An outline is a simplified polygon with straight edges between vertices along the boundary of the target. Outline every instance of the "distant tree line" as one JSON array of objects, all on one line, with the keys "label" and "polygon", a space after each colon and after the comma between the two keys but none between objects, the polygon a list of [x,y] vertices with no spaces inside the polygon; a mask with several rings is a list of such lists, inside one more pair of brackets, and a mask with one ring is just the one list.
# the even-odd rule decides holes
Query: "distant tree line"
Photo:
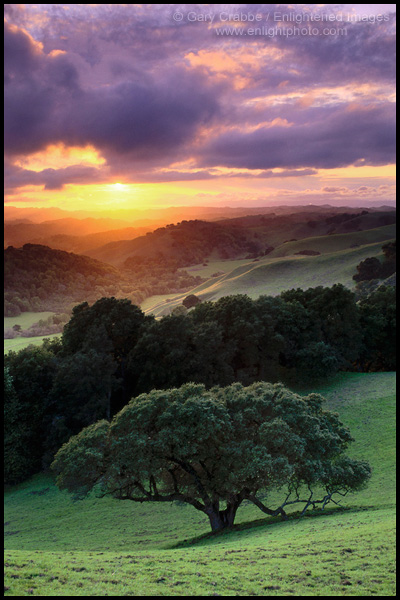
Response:
[{"label": "distant tree line", "polygon": [[58,448],[73,435],[100,419],[109,419],[124,407],[131,398],[154,389],[168,389],[189,382],[203,384],[208,388],[239,382],[246,385],[259,380],[288,383],[325,377],[344,369],[363,371],[395,369],[395,290],[389,287],[382,287],[356,304],[353,292],[338,284],[330,288],[318,287],[304,291],[300,289],[287,291],[276,297],[262,296],[255,301],[244,295],[224,297],[216,302],[203,302],[180,314],[173,314],[157,320],[145,314],[128,299],[103,298],[90,305],[86,302],[76,306],[60,340],[46,340],[41,347],[31,347],[5,355],[5,424],[6,482],[20,481],[49,464]]}]

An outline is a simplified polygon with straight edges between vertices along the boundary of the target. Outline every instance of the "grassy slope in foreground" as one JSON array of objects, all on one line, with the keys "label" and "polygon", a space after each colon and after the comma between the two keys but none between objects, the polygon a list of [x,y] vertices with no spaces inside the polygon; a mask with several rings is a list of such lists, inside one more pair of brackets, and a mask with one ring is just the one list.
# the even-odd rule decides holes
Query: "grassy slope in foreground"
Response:
[{"label": "grassy slope in foreground", "polygon": [[328,399],[328,407],[339,412],[344,422],[349,425],[356,440],[350,451],[351,455],[369,460],[373,468],[372,480],[367,490],[346,498],[343,503],[344,511],[332,510],[286,522],[268,518],[253,506],[245,506],[238,511],[237,527],[214,537],[208,534],[209,526],[202,514],[187,506],[137,504],[109,499],[90,499],[73,504],[67,494],[58,492],[50,478],[41,475],[6,492],[6,595],[99,596],[159,595],[174,596],[188,595],[329,596],[395,596],[394,556],[395,482],[395,373],[341,374],[319,390]]}]

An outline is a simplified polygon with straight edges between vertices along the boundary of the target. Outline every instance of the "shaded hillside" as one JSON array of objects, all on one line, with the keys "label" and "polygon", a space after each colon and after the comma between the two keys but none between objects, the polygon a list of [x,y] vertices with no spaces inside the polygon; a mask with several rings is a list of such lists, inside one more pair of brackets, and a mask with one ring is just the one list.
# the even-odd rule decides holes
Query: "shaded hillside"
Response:
[{"label": "shaded hillside", "polygon": [[195,220],[193,221],[183,221],[176,225],[169,225],[159,228],[153,232],[132,240],[115,242],[89,252],[90,256],[117,266],[122,266],[130,257],[175,262],[180,268],[201,262],[213,254],[222,258],[232,258],[236,256],[260,251],[261,245],[250,230],[232,228],[223,224]]},{"label": "shaded hillside", "polygon": [[132,265],[130,269],[121,270],[92,258],[49,248],[42,245],[27,244],[20,248],[8,247],[4,252],[5,288],[5,299],[4,308],[6,316],[18,316],[21,312],[46,310],[67,312],[76,304],[83,301],[92,302],[104,296],[127,297],[135,304],[154,294],[176,293],[190,288],[202,282],[202,278],[178,270],[176,265],[163,265],[151,263]]},{"label": "shaded hillside", "polygon": [[86,254],[93,249],[113,241],[124,239],[130,239],[141,236],[152,229],[145,227],[136,228],[130,227],[128,228],[120,229],[94,233],[80,236],[78,235],[58,234],[50,236],[31,240],[30,243],[41,244],[47,245],[52,248],[80,254]]},{"label": "shaded hillside", "polygon": [[117,269],[109,265],[103,264],[91,258],[48,248],[47,246],[27,244],[20,248],[8,247],[4,252],[5,294],[5,315],[10,316],[29,310],[61,310],[69,304],[100,297],[104,295],[114,295],[120,290],[121,276]]},{"label": "shaded hillside", "polygon": [[277,247],[284,243],[292,242],[311,237],[341,234],[352,234],[367,230],[395,224],[397,214],[393,211],[381,211],[353,210],[349,209],[345,212],[339,213],[333,209],[329,212],[322,212],[314,208],[313,212],[302,212],[298,211],[288,215],[258,215],[221,221],[218,223],[233,227],[253,231],[256,238],[265,240],[271,246]]},{"label": "shaded hillside", "polygon": [[[286,243],[308,238],[344,233],[349,235],[372,229],[391,226],[396,218],[394,211],[371,212],[363,211],[340,213],[333,211],[327,212],[315,211],[313,212],[295,212],[291,214],[280,215],[272,214],[266,215],[260,214],[214,222],[198,221],[183,221],[177,224],[159,228],[153,232],[132,240],[114,242],[87,252],[94,258],[121,267],[129,257],[137,257],[173,261],[182,267],[204,262],[209,259],[253,258],[269,254],[274,249]],[[366,239],[360,243],[372,243],[374,239]],[[350,242],[350,236],[348,246],[356,242]],[[383,236],[383,240],[391,238]]]}]

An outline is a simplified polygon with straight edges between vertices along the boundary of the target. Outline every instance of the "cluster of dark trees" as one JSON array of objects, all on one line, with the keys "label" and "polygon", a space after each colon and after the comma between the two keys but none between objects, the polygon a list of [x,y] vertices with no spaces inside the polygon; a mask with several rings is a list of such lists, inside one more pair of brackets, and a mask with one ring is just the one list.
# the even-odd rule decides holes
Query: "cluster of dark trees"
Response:
[{"label": "cluster of dark trees", "polygon": [[179,261],[172,259],[167,259],[162,256],[155,258],[148,257],[132,256],[125,260],[123,267],[123,276],[131,281],[135,290],[134,294],[138,297],[138,294],[144,295],[142,300],[152,295],[177,293],[188,290],[197,286],[206,280],[198,276],[194,276],[186,271],[179,268]]},{"label": "cluster of dark trees", "polygon": [[353,277],[354,280],[358,282],[379,279],[384,279],[393,274],[396,270],[396,241],[390,242],[382,246],[384,257],[382,263],[377,257],[370,257],[361,262],[357,266],[357,272]]},{"label": "cluster of dark trees", "polygon": [[48,340],[40,347],[31,347],[5,355],[6,482],[16,482],[49,465],[57,449],[73,435],[100,419],[110,419],[135,396],[153,389],[166,389],[190,382],[204,384],[207,388],[239,382],[247,385],[260,380],[289,382],[294,379],[326,377],[342,369],[365,370],[395,370],[395,292],[393,288],[381,288],[357,304],[352,292],[340,285],[329,288],[297,289],[282,293],[280,297],[262,296],[255,301],[244,295],[225,297],[214,303],[208,302],[198,304],[187,312],[165,316],[159,320],[146,315],[128,299],[103,298],[90,305],[86,302],[76,306],[60,340]]}]

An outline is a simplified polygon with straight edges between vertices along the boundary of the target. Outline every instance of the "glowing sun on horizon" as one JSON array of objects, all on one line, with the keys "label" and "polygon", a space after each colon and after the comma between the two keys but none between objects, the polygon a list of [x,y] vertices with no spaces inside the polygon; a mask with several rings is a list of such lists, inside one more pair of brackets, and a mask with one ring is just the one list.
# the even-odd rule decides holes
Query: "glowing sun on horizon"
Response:
[{"label": "glowing sun on horizon", "polygon": [[122,183],[118,182],[115,183],[110,185],[111,188],[117,191],[121,191],[126,189],[126,185]]}]

